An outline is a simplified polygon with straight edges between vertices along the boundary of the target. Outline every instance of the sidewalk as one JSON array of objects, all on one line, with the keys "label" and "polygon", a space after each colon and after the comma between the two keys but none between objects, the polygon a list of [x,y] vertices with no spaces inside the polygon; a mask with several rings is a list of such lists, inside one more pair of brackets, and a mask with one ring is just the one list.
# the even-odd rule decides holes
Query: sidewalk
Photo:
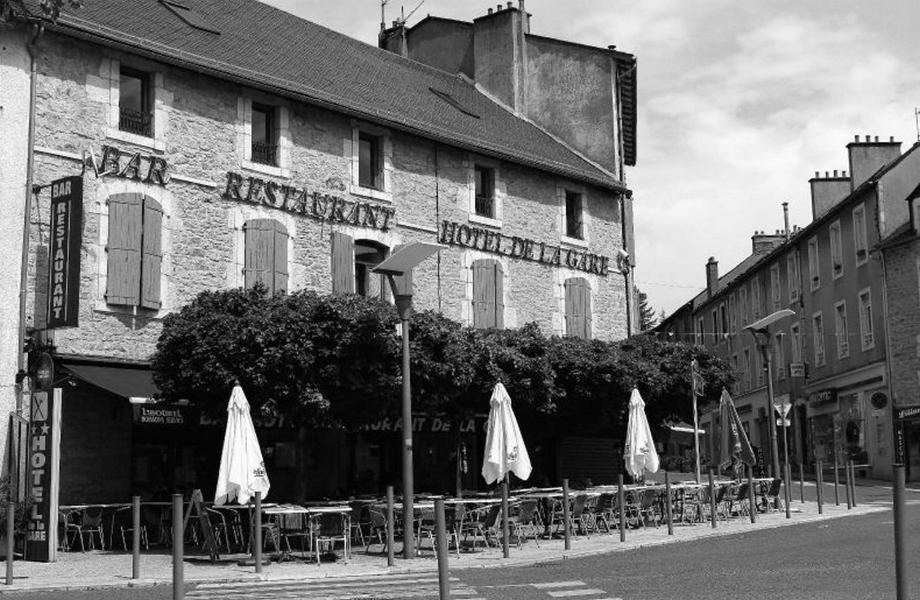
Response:
[{"label": "sidewalk", "polygon": [[[889,506],[879,503],[863,504],[848,511],[846,505],[824,504],[824,514],[818,515],[816,503],[793,500],[791,518],[786,520],[784,510],[757,515],[757,524],[751,524],[747,516],[719,522],[715,530],[710,523],[674,525],[674,535],[668,536],[666,525],[627,531],[627,542],[619,542],[619,534],[596,534],[589,537],[573,536],[570,550],[565,551],[563,539],[540,540],[539,547],[530,539],[519,549],[512,544],[510,558],[503,560],[501,549],[491,548],[485,551],[465,552],[458,558],[454,550],[450,555],[450,568],[454,570],[532,565],[606,553],[622,552],[641,547],[703,539],[746,532],[891,510]],[[141,579],[131,580],[132,557],[129,553],[90,552],[61,552],[57,563],[40,563],[17,561],[14,568],[14,583],[11,587],[0,584],[0,595],[26,591],[93,589],[117,587],[172,585],[172,563],[170,554],[141,554]],[[426,541],[421,558],[408,560],[397,557],[395,566],[387,569],[385,555],[364,553],[363,548],[358,548],[347,564],[340,561],[319,564],[297,560],[265,565],[262,574],[256,575],[252,566],[238,566],[239,554],[212,564],[205,556],[185,556],[184,575],[186,583],[207,583],[360,577],[379,574],[436,571],[437,563]]]}]

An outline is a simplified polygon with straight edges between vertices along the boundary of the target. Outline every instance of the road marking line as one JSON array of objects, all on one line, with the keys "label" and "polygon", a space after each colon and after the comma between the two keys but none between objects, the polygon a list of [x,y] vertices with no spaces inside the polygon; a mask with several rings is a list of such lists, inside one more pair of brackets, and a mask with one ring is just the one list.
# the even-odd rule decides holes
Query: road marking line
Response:
[{"label": "road marking line", "polygon": [[530,584],[534,587],[541,589],[553,588],[562,587],[574,587],[587,585],[584,582],[575,580],[577,581],[560,581],[556,582],[536,583]]},{"label": "road marking line", "polygon": [[607,593],[603,590],[599,589],[584,589],[582,590],[547,591],[547,594],[553,597],[570,597],[594,595]]}]

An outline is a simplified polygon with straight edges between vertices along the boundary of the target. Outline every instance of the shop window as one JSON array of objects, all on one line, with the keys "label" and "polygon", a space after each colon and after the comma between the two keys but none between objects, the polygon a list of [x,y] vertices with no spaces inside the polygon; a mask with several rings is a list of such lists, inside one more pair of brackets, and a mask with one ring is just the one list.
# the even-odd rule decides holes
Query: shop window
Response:
[{"label": "shop window", "polygon": [[808,261],[810,284],[810,288],[812,291],[817,290],[820,286],[818,243],[817,237],[813,237],[808,242]]},{"label": "shop window", "polygon": [[858,294],[861,342],[862,351],[866,351],[874,348],[875,343],[874,336],[874,321],[872,311],[871,291],[867,288]]},{"label": "shop window", "polygon": [[149,74],[139,71],[121,67],[119,81],[119,130],[144,137],[153,137],[153,127],[152,98]]},{"label": "shop window", "polygon": [[472,302],[473,326],[477,328],[504,328],[503,280],[504,275],[501,264],[497,260],[489,259],[483,259],[472,262]]},{"label": "shop window", "polygon": [[159,202],[140,194],[118,194],[108,199],[108,222],[106,303],[110,305],[135,307],[155,310],[161,308],[160,281],[162,261],[161,236],[163,212]]},{"label": "shop window", "polygon": [[837,356],[840,360],[849,356],[849,347],[848,343],[849,339],[846,304],[844,300],[835,304],[835,330],[837,342]]},{"label": "shop window", "polygon": [[261,283],[270,294],[286,292],[288,287],[288,232],[280,222],[272,219],[253,219],[244,224],[245,245],[244,258],[244,281],[247,289]]},{"label": "shop window", "polygon": [[868,259],[868,252],[867,231],[866,214],[864,205],[858,205],[852,212],[854,242],[856,261],[856,265],[859,266],[866,263]]},{"label": "shop window", "polygon": [[586,339],[591,339],[592,333],[591,289],[588,281],[584,278],[571,278],[566,280],[564,284],[565,302],[565,313],[566,335]]},{"label": "shop window", "polygon": [[475,199],[475,214],[489,218],[496,218],[495,207],[495,174],[494,169],[480,165],[476,165],[474,169]]},{"label": "shop window", "polygon": [[584,239],[583,222],[583,214],[584,210],[582,194],[568,190],[565,190],[565,210],[566,236],[577,239]]},{"label": "shop window", "polygon": [[273,166],[278,166],[278,133],[276,112],[275,108],[261,104],[253,103],[251,113],[251,161],[258,163]]},{"label": "shop window", "polygon": [[833,278],[836,279],[843,276],[844,272],[842,254],[842,249],[841,226],[839,221],[834,221],[829,228],[831,261]]},{"label": "shop window", "polygon": [[382,136],[371,134],[363,131],[358,133],[358,184],[362,187],[378,190],[383,190],[383,140]]},{"label": "shop window", "polygon": [[821,366],[825,365],[825,338],[822,312],[821,314],[820,312],[813,315],[813,331],[814,353],[815,366]]}]

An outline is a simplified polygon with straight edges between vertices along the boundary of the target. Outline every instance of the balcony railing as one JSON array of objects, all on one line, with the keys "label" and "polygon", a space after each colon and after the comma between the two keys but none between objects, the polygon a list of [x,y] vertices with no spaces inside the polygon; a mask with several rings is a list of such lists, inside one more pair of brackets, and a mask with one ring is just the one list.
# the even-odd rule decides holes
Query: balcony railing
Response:
[{"label": "balcony railing", "polygon": [[143,112],[131,110],[132,109],[120,108],[119,129],[126,132],[147,137],[152,137],[152,114]]},{"label": "balcony railing", "polygon": [[258,163],[269,165],[277,165],[277,152],[278,146],[274,144],[252,141],[252,161]]}]

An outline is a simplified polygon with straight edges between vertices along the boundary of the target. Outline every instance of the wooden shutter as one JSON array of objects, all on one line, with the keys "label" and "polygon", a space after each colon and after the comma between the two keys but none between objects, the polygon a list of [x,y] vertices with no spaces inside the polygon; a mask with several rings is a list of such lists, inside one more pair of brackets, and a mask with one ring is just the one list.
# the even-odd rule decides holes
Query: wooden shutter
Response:
[{"label": "wooden shutter", "polygon": [[289,236],[287,231],[283,224],[277,221],[273,221],[275,226],[273,235],[274,241],[273,274],[273,287],[272,289],[274,293],[284,293],[288,291],[288,240]]},{"label": "wooden shutter", "polygon": [[355,286],[354,269],[354,243],[352,237],[344,233],[332,232],[332,287],[333,293],[338,294],[354,293]]},{"label": "wooden shutter", "polygon": [[273,293],[274,275],[273,257],[274,253],[275,220],[270,219],[251,219],[244,224],[245,247],[244,254],[244,284],[246,288],[250,288],[260,283],[267,289],[269,293]]},{"label": "wooden shutter", "polygon": [[472,264],[473,282],[473,296],[472,301],[473,325],[477,328],[503,328],[503,315],[504,309],[502,297],[503,293],[503,273],[500,263],[494,260],[477,260]]},{"label": "wooden shutter", "polygon": [[566,280],[564,284],[565,298],[565,313],[566,335],[586,339],[591,339],[591,320],[590,287],[587,281],[583,278],[571,278]]},{"label": "wooden shutter", "polygon": [[109,200],[109,225],[107,249],[107,278],[105,299],[108,304],[134,306],[138,305],[140,298],[140,282],[143,199],[140,194],[120,194],[112,196]]},{"label": "wooden shutter", "polygon": [[162,261],[162,248],[161,243],[163,212],[161,205],[151,198],[145,197],[143,207],[143,252],[141,260],[142,271],[141,278],[141,307],[158,310],[162,305],[160,284]]}]

